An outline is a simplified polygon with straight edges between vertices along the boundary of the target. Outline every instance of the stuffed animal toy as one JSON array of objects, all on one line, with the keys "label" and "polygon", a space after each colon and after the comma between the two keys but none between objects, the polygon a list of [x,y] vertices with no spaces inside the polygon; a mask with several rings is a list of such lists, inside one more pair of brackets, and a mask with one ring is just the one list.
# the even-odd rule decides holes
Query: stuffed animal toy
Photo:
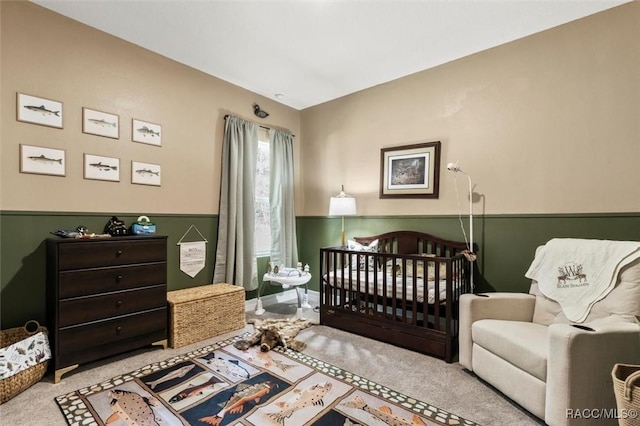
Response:
[{"label": "stuffed animal toy", "polygon": [[280,335],[278,331],[274,326],[270,328],[265,330],[258,330],[252,335],[246,339],[239,340],[234,343],[235,348],[245,351],[250,347],[259,344],[261,352],[267,352],[278,346],[282,346],[287,349],[287,344]]},{"label": "stuffed animal toy", "polygon": [[307,344],[292,339],[297,335],[299,331],[311,325],[311,321],[299,319],[297,320],[266,320],[262,321],[258,320],[254,323],[256,330],[253,334],[246,339],[242,339],[235,342],[234,345],[237,349],[245,351],[250,347],[259,344],[261,352],[266,352],[278,346],[284,347],[285,349],[290,348],[297,351],[303,351]]}]

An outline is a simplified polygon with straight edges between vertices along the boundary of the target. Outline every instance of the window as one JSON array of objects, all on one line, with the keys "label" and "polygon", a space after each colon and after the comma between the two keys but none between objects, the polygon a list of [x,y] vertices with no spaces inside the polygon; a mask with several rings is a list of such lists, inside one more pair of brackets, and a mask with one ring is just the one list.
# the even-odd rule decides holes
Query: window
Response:
[{"label": "window", "polygon": [[257,158],[255,190],[255,219],[256,223],[255,236],[255,244],[256,256],[270,256],[271,241],[270,226],[270,213],[269,196],[270,178],[269,171],[270,157],[269,142],[259,140]]}]

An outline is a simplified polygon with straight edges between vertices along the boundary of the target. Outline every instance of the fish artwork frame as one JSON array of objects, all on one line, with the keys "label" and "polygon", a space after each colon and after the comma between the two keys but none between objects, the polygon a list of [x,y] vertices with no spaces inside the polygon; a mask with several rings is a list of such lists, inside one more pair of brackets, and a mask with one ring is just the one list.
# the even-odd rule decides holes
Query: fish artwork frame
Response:
[{"label": "fish artwork frame", "polygon": [[119,139],[119,132],[120,128],[119,123],[119,115],[100,111],[84,107],[83,106],[82,132],[88,134],[106,137],[114,139]]},{"label": "fish artwork frame", "polygon": [[131,183],[136,184],[156,186],[161,186],[161,166],[158,164],[146,163],[142,162],[132,161],[131,170]]},{"label": "fish artwork frame", "polygon": [[109,181],[116,182],[120,182],[120,158],[108,157],[84,153],[84,179]]},{"label": "fish artwork frame", "polygon": [[62,129],[63,127],[63,106],[62,102],[17,92],[17,98],[16,117],[18,121]]},{"label": "fish artwork frame", "polygon": [[59,149],[20,144],[20,173],[37,174],[57,176],[66,176],[66,154],[65,150]]},{"label": "fish artwork frame", "polygon": [[140,120],[134,118],[132,121],[132,141],[157,146],[162,146],[162,125]]}]

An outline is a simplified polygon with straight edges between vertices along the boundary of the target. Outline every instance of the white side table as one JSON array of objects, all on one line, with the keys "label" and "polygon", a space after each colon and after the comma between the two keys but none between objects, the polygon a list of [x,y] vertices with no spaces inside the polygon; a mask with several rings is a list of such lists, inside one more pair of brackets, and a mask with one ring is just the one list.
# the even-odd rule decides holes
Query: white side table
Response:
[{"label": "white side table", "polygon": [[[301,271],[295,268],[283,268],[276,274],[272,272],[263,274],[263,281],[259,288],[255,313],[257,315],[262,315],[265,311],[263,308],[261,298],[261,289],[265,282],[274,282],[281,285],[283,289],[295,286],[298,299],[298,304],[296,317],[299,318],[302,316],[302,308],[311,308],[308,302],[307,284],[313,276],[308,272]],[[304,295],[300,294],[299,287],[304,285]]]}]

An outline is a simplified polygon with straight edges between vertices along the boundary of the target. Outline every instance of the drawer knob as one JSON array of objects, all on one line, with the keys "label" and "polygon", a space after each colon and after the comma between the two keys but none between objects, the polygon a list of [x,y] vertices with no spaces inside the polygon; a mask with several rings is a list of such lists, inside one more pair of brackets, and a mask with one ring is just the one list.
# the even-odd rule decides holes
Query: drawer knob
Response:
[{"label": "drawer knob", "polygon": [[117,250],[116,253],[116,257],[118,257],[122,255],[123,253],[123,251],[121,250]]},{"label": "drawer knob", "polygon": [[123,302],[120,300],[119,299],[116,303],[116,307],[118,307],[118,308],[122,306]]},{"label": "drawer knob", "polygon": [[121,330],[122,332],[122,328],[123,327],[120,326],[116,327],[116,334],[120,334]]},{"label": "drawer knob", "polygon": [[118,275],[116,278],[117,283],[118,282],[121,282],[123,278],[122,275]]}]

